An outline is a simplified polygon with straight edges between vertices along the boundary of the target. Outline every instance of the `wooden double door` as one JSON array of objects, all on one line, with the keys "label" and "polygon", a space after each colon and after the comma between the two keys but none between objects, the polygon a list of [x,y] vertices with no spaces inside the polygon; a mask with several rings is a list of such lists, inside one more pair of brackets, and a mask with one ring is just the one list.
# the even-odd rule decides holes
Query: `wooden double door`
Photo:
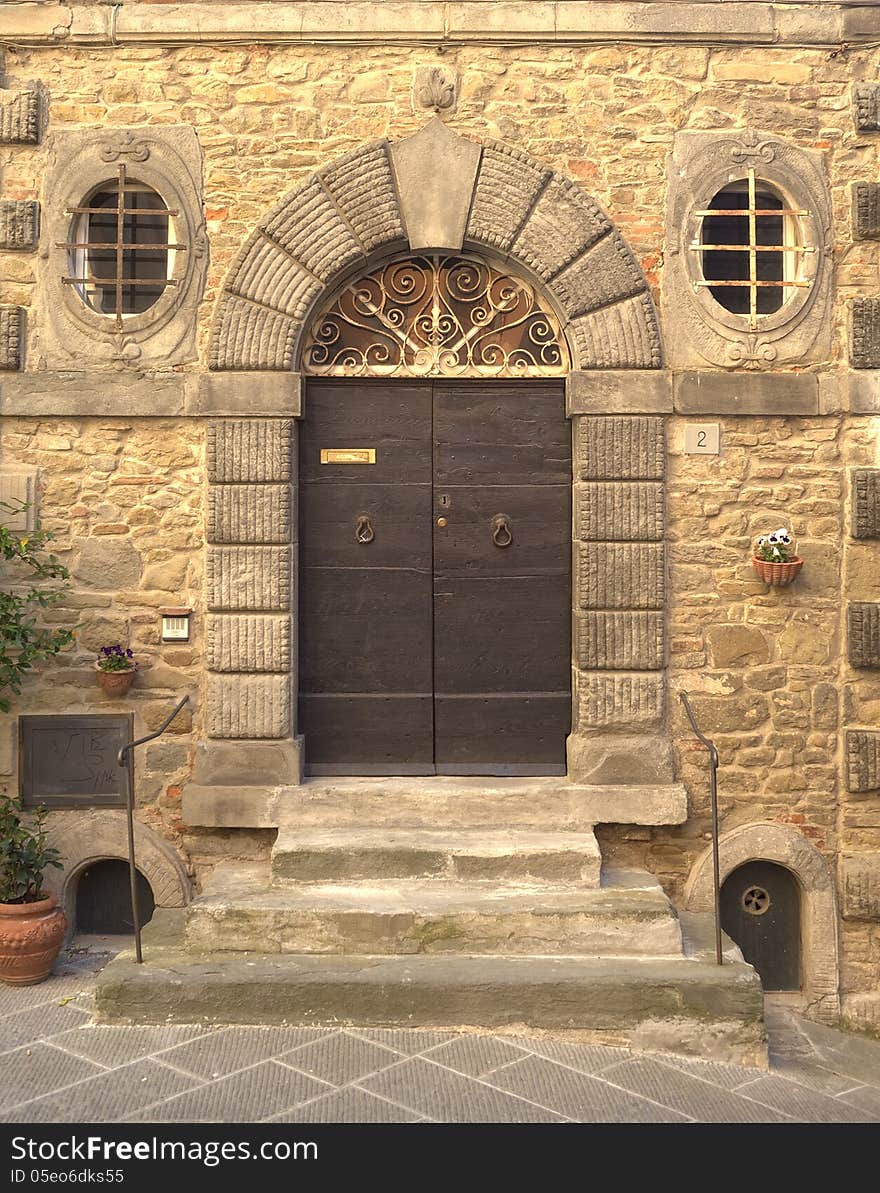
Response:
[{"label": "wooden double door", "polygon": [[300,730],[305,737],[306,771],[313,774],[563,774],[571,714],[571,442],[561,383],[527,382],[316,381],[309,383],[300,439]]}]

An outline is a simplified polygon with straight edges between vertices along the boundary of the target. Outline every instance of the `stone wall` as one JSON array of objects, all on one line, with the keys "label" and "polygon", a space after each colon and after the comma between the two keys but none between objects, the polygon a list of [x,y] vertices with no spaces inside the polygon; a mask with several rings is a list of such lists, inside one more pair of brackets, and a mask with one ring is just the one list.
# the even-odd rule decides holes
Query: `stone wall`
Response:
[{"label": "stone wall", "polygon": [[[880,51],[863,47],[832,55],[826,48],[661,46],[471,46],[454,47],[441,57],[419,47],[241,46],[8,49],[4,87],[46,97],[45,135],[0,147],[2,198],[17,205],[0,246],[0,305],[24,308],[23,368],[39,372],[42,312],[35,303],[34,212],[55,133],[82,127],[193,124],[203,149],[210,266],[198,323],[198,357],[175,371],[192,376],[207,369],[213,313],[230,265],[261,218],[312,171],[377,137],[402,138],[423,125],[431,113],[412,92],[416,70],[439,61],[458,80],[455,106],[443,116],[457,133],[519,147],[594,194],[634,251],[657,297],[663,276],[667,161],[676,131],[760,127],[824,155],[833,204],[836,265],[831,353],[811,367],[825,376],[844,376],[849,358],[849,300],[878,295],[880,241],[871,236],[870,210],[853,197],[853,186],[876,182],[880,141],[869,122],[855,125],[852,90],[880,78]],[[706,758],[686,730],[674,693],[690,691],[702,724],[721,750],[720,788],[724,828],[764,818],[798,827],[843,874],[851,856],[880,849],[880,793],[870,777],[880,710],[880,671],[850,662],[846,601],[876,602],[880,543],[860,532],[850,470],[878,467],[878,433],[870,418],[848,412],[848,389],[823,388],[822,414],[805,418],[722,417],[720,457],[682,455],[684,418],[667,418],[670,699],[679,772],[688,786],[693,815],[681,829],[606,828],[602,840],[614,859],[649,865],[676,895],[705,843],[708,820]],[[199,419],[4,419],[0,466],[40,472],[42,514],[75,574],[75,594],[53,617],[79,622],[76,647],[51,666],[51,682],[29,681],[21,708],[31,712],[104,708],[89,668],[96,647],[128,637],[144,667],[130,698],[143,727],[156,725],[180,685],[201,688],[204,678],[204,425]],[[190,741],[202,733],[202,704],[164,740],[147,748],[138,789],[144,820],[179,839],[178,798],[191,761]],[[783,523],[794,531],[807,564],[794,587],[767,591],[748,562],[752,537]],[[870,991],[880,964],[880,927],[861,903],[841,927],[843,988]],[[228,849],[260,853],[266,833],[188,834],[186,842],[201,866]],[[158,606],[193,603],[193,642],[181,647],[160,644]],[[865,373],[861,410],[878,408],[876,375]],[[8,724],[0,751],[8,775],[14,770]],[[122,362],[107,383],[134,373]]]}]

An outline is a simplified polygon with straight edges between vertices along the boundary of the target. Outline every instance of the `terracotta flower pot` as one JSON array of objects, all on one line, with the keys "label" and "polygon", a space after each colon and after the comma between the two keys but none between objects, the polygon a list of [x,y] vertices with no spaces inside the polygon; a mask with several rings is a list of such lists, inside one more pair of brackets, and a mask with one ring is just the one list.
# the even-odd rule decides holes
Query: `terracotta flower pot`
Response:
[{"label": "terracotta flower pot", "polygon": [[56,896],[51,894],[31,903],[0,903],[0,980],[10,985],[27,985],[39,983],[47,978],[59,954],[67,926],[65,914],[58,906]]},{"label": "terracotta flower pot", "polygon": [[124,670],[112,671],[103,671],[96,661],[94,665],[97,681],[106,695],[116,697],[125,695],[131,687],[137,672],[137,664]]},{"label": "terracotta flower pot", "polygon": [[753,565],[756,572],[763,582],[773,586],[785,586],[791,584],[802,568],[804,560],[797,556],[787,562],[769,561],[753,556]]}]

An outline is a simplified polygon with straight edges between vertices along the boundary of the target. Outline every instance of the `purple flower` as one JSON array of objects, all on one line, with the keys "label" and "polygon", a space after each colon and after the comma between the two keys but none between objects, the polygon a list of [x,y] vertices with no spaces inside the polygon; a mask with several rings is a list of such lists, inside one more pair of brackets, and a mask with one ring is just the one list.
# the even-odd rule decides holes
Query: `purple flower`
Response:
[{"label": "purple flower", "polygon": [[133,656],[133,651],[129,648],[127,648],[125,653],[128,658],[132,658]]}]

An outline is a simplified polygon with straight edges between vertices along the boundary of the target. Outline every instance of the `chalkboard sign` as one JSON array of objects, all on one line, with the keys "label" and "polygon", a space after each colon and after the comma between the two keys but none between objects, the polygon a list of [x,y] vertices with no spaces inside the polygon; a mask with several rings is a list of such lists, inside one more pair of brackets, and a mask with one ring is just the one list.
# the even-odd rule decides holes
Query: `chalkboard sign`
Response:
[{"label": "chalkboard sign", "polygon": [[19,717],[20,749],[20,786],[23,806],[30,807],[42,804],[55,809],[91,806],[125,806],[127,799],[126,770],[117,764],[118,750],[133,738],[133,715],[90,714],[86,715],[33,715]]}]

